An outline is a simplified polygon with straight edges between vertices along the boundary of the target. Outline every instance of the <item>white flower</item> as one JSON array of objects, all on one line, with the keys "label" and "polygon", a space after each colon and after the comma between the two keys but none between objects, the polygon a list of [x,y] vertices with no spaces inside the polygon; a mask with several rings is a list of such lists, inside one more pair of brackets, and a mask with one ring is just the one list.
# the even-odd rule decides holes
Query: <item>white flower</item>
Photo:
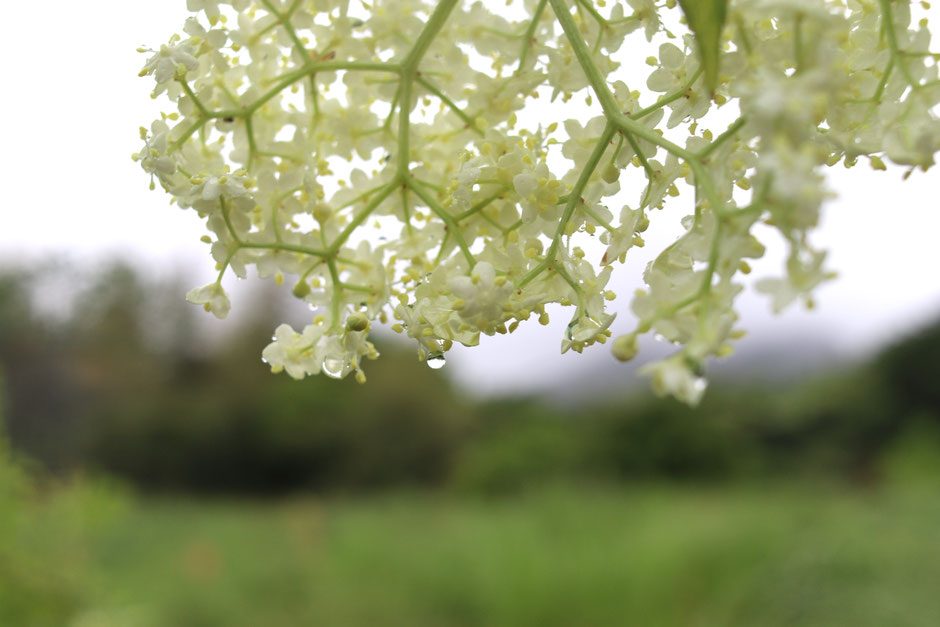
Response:
[{"label": "white flower", "polygon": [[659,11],[654,0],[627,0],[627,2],[633,10],[633,16],[638,19],[640,23],[644,25],[647,40],[651,41],[654,36],[660,29],[661,25],[659,17]]},{"label": "white flower", "polygon": [[198,288],[193,289],[187,293],[186,298],[190,303],[203,305],[206,311],[213,313],[216,317],[222,319],[226,317],[230,309],[230,301],[226,293],[219,282],[217,282]]},{"label": "white flower", "polygon": [[934,164],[935,153],[940,149],[940,121],[927,116],[925,108],[918,120],[904,120],[890,127],[884,141],[884,149],[888,157],[895,163],[905,165],[920,166],[925,170]]},{"label": "white flower", "polygon": [[553,219],[558,207],[558,198],[556,191],[560,186],[558,181],[552,178],[548,166],[544,163],[539,163],[534,169],[517,174],[513,178],[513,184],[515,191],[519,194],[523,208],[522,219],[524,223],[530,223],[538,217]]},{"label": "white flower", "polygon": [[655,393],[660,396],[670,395],[689,405],[697,405],[701,399],[707,386],[705,379],[694,371],[688,358],[680,353],[646,366],[640,370],[640,373],[650,375],[652,387]]},{"label": "white flower", "polygon": [[458,276],[450,280],[449,287],[458,300],[456,304],[460,317],[475,325],[482,331],[492,335],[496,326],[507,317],[506,306],[513,291],[513,284],[504,276],[497,276],[493,265],[485,261],[477,264],[469,276]]},{"label": "white flower", "polygon": [[141,128],[141,136],[145,143],[144,149],[139,153],[134,155],[134,159],[140,162],[142,168],[147,172],[158,177],[162,181],[166,182],[177,170],[176,161],[167,154],[167,136],[169,129],[165,121],[159,120],[154,122],[151,128],[151,134],[145,128]]},{"label": "white flower", "polygon": [[772,299],[772,308],[775,313],[780,312],[801,296],[806,295],[824,281],[835,277],[834,273],[823,270],[826,253],[821,251],[809,251],[802,254],[791,255],[787,265],[787,275],[783,278],[768,278],[758,281],[755,285],[757,291],[770,295]]},{"label": "white flower", "polygon": [[755,179],[756,188],[766,187],[765,202],[773,215],[778,227],[787,234],[794,229],[805,230],[817,225],[822,204],[830,195],[824,184],[824,179],[818,171],[817,156],[809,145],[799,151],[791,149],[787,144],[781,144],[768,151],[760,153],[758,157]]},{"label": "white flower", "polygon": [[428,310],[428,300],[423,300],[413,306],[401,304],[396,307],[394,313],[396,318],[402,321],[401,325],[392,327],[399,332],[405,332],[407,336],[417,341],[419,358],[425,360],[434,355],[440,355],[443,351],[443,344],[445,338],[440,337],[431,321],[421,312]]},{"label": "white flower", "polygon": [[580,353],[586,347],[595,343],[599,337],[604,336],[604,341],[609,334],[608,330],[617,315],[604,313],[596,318],[585,315],[581,315],[572,320],[566,330],[561,346],[562,355],[570,350]]},{"label": "white flower", "polygon": [[[757,237],[773,229],[793,247],[785,276],[756,283],[779,310],[831,275],[822,269],[823,254],[806,248],[827,196],[823,168],[863,157],[878,169],[887,161],[928,169],[940,147],[940,70],[929,50],[930,32],[911,17],[910,3],[845,0],[735,0],[721,61],[721,80],[714,95],[706,92],[694,39],[660,31],[680,15],[674,1],[633,0],[563,13],[546,10],[532,22],[537,0],[516,3],[525,16],[502,18],[482,2],[407,0],[367,3],[350,14],[344,0],[186,0],[192,16],[166,46],[151,51],[142,72],[156,83],[152,95],[164,97],[161,117],[140,135],[145,146],[133,159],[183,207],[205,220],[212,257],[222,271],[218,282],[191,291],[187,298],[223,318],[231,305],[219,282],[229,271],[243,278],[252,265],[314,310],[312,324],[299,333],[283,325],[263,353],[266,362],[296,378],[320,372],[364,380],[360,361],[377,355],[367,335],[371,322],[397,317],[394,328],[416,340],[420,359],[438,358],[455,342],[475,346],[481,334],[510,333],[529,319],[549,323],[549,304],[576,308],[565,334],[562,352],[607,341],[618,295],[607,287],[615,260],[623,262],[658,208],[686,231],[650,262],[632,306],[638,323],[614,348],[622,360],[636,354],[638,335],[652,331],[683,347],[681,355],[649,367],[655,389],[695,403],[701,395],[700,363],[727,353],[738,317],[733,306],[750,259],[764,253]],[[645,58],[656,70],[629,88],[612,71]],[[610,210],[620,189],[640,195],[616,217]],[[687,207],[670,200],[685,189]]]},{"label": "white flower", "polygon": [[620,215],[620,225],[611,232],[605,232],[601,237],[601,241],[609,244],[602,258],[601,264],[609,265],[621,258],[637,243],[637,234],[645,229],[648,222],[643,211],[639,209],[634,210],[624,205]]},{"label": "white flower", "polygon": [[168,82],[173,79],[179,67],[187,71],[192,71],[198,66],[198,62],[194,55],[192,47],[187,44],[177,44],[175,45],[162,45],[160,50],[154,53],[146,63],[140,74],[142,76],[152,74],[158,85]]},{"label": "white flower", "polygon": [[667,194],[677,195],[677,190],[674,186],[676,180],[685,175],[685,169],[676,156],[671,153],[667,156],[665,164],[661,164],[658,160],[649,160],[648,163],[653,174],[647,190],[643,192],[641,200],[641,207],[661,207]]},{"label": "white flower", "polygon": [[[663,43],[659,51],[661,66],[652,72],[647,81],[647,87],[656,92],[674,92],[686,86],[699,67],[697,56],[691,51],[688,55],[672,43]],[[693,85],[688,87],[683,95],[668,106],[673,109],[666,126],[672,128],[689,118],[696,119],[703,117],[708,111],[710,106],[710,97],[703,88],[704,82],[700,79]]]},{"label": "white flower", "polygon": [[236,177],[224,175],[220,177],[211,176],[204,179],[193,187],[192,194],[200,199],[205,201],[216,200],[221,196],[232,197],[238,197],[244,195],[247,191],[242,183]]},{"label": "white flower", "polygon": [[296,333],[290,325],[282,324],[277,327],[273,340],[262,352],[262,359],[271,366],[273,371],[277,372],[283,370],[294,379],[301,379],[308,375],[316,374],[320,371],[322,360],[317,350],[317,344],[323,333],[322,327],[318,325],[309,325],[304,328],[303,333]]},{"label": "white flower", "polygon": [[366,357],[373,359],[377,358],[378,354],[371,342],[367,340],[368,330],[357,331],[347,328],[341,333],[331,332],[324,335],[320,342],[320,349],[322,353],[322,370],[327,376],[338,379],[343,378],[352,372],[357,372],[357,378],[361,383],[365,380],[360,366],[361,358]]}]

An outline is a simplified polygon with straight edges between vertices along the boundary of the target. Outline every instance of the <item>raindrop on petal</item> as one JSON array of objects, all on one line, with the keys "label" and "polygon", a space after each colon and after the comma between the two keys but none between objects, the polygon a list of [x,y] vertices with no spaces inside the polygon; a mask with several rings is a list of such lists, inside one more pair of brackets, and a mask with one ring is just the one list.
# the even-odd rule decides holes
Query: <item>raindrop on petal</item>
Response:
[{"label": "raindrop on petal", "polygon": [[332,358],[328,358],[324,360],[322,367],[325,374],[333,378],[342,378],[344,373],[345,365],[344,360]]}]

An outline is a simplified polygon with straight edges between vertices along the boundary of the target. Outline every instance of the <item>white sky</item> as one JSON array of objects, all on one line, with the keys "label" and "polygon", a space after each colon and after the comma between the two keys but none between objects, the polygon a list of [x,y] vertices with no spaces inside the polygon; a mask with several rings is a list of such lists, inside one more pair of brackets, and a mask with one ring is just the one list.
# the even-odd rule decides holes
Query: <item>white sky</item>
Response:
[{"label": "white sky", "polygon": [[[184,1],[100,0],[93,3],[53,0],[40,3],[7,3],[0,26],[0,66],[5,84],[0,110],[3,122],[0,161],[5,198],[0,213],[0,261],[33,258],[48,253],[64,253],[89,261],[115,255],[131,256],[155,273],[186,267],[199,279],[211,277],[212,262],[199,238],[204,232],[196,215],[170,206],[164,193],[148,191],[148,179],[129,156],[140,148],[137,128],[154,120],[160,107],[149,98],[152,81],[136,77],[145,57],[134,50],[141,45],[157,46],[180,29],[187,14]],[[828,205],[816,242],[830,249],[830,265],[841,277],[818,291],[818,310],[810,314],[795,310],[777,319],[769,314],[766,301],[749,293],[739,309],[754,343],[770,342],[779,337],[825,338],[839,352],[859,355],[940,314],[940,213],[937,206],[940,172],[918,173],[904,183],[899,168],[876,174],[861,166],[849,172],[838,168],[830,180],[840,198]],[[451,360],[456,374],[488,389],[540,387],[596,366],[599,357],[559,356],[560,339],[566,320],[557,319],[547,328],[534,326],[511,337],[491,338],[478,348],[458,352]],[[781,247],[771,247],[767,257],[755,266],[754,278],[780,272]],[[631,292],[643,266],[635,264],[617,276],[622,294]],[[614,330],[621,333],[631,327],[625,305]],[[667,240],[649,242],[649,250],[663,247]],[[603,346],[593,352],[609,360]]]}]

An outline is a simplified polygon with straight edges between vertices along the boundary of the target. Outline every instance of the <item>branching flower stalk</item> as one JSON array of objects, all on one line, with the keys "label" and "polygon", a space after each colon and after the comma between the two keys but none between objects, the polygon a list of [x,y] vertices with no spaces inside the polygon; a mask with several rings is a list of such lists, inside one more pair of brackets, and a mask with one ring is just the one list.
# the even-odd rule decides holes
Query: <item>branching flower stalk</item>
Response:
[{"label": "branching flower stalk", "polygon": [[[314,309],[314,320],[300,332],[281,324],[262,356],[274,369],[298,378],[317,373],[366,381],[361,362],[378,356],[367,335],[377,319],[416,341],[419,358],[438,366],[454,344],[476,345],[481,334],[510,333],[530,318],[547,324],[549,305],[569,307],[573,314],[562,341],[562,351],[583,349],[612,337],[610,273],[642,240],[653,214],[689,196],[683,234],[650,262],[631,304],[636,326],[611,342],[615,358],[633,360],[641,334],[656,333],[678,347],[678,353],[646,367],[656,391],[695,404],[703,392],[706,360],[727,355],[740,332],[734,303],[751,260],[765,251],[751,231],[759,223],[770,225],[790,244],[784,276],[756,282],[778,311],[798,300],[810,303],[812,289],[832,275],[809,239],[827,197],[824,168],[865,159],[877,171],[887,162],[928,170],[940,145],[940,124],[934,114],[940,88],[926,24],[912,25],[910,2],[895,0],[708,0],[709,11],[672,0],[514,0],[509,4],[527,17],[513,22],[480,2],[397,0],[369,3],[338,0],[187,0],[193,14],[167,44],[152,52],[141,74],[155,79],[154,97],[166,97],[175,107],[140,133],[145,147],[134,158],[176,201],[206,219],[219,280],[190,292],[187,298],[223,318],[231,307],[221,281],[229,271],[243,278],[249,266],[280,284],[291,279],[293,294]],[[533,106],[566,101],[577,95],[593,103],[586,117],[531,125]],[[615,78],[618,67],[645,59],[652,68],[643,93]],[[592,240],[606,248],[596,261],[588,259]]]}]

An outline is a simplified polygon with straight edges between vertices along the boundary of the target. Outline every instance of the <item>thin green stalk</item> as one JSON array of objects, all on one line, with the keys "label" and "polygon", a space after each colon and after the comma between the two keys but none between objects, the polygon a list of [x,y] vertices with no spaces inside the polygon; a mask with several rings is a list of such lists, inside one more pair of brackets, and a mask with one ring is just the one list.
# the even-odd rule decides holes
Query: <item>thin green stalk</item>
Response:
[{"label": "thin green stalk", "polygon": [[675,91],[666,94],[655,103],[636,112],[629,114],[634,120],[639,120],[653,112],[662,108],[684,96],[704,71],[699,67],[692,75],[685,84]]},{"label": "thin green stalk", "polygon": [[365,208],[358,214],[352,220],[330,245],[327,252],[330,257],[335,256],[341,247],[346,241],[354,230],[364,222],[378,206],[382,202],[401,184],[401,180],[397,177],[384,187],[373,199],[369,201]]},{"label": "thin green stalk", "polygon": [[417,74],[416,81],[437,97],[466,124],[468,129],[480,136],[484,136],[483,131],[479,129],[471,118],[455,103],[431,82]]},{"label": "thin green stalk", "polygon": [[639,122],[622,113],[606,81],[593,61],[585,43],[571,14],[564,0],[550,0],[557,19],[562,27],[575,55],[609,120],[622,129],[663,148],[685,160],[691,160],[695,158],[692,153],[665,138]]},{"label": "thin green stalk", "polygon": [[535,10],[527,28],[523,36],[523,45],[519,63],[516,73],[520,72],[524,67],[531,47],[533,42],[534,34],[535,30],[547,4],[547,0],[540,0]]},{"label": "thin green stalk", "polygon": [[576,208],[582,201],[581,195],[583,191],[602,158],[604,153],[610,144],[612,138],[616,131],[616,127],[610,122],[608,122],[602,135],[595,146],[593,151],[581,172],[570,194],[555,234],[543,260],[521,280],[517,287],[521,289],[535,278],[550,265],[555,263],[555,256],[566,228]]},{"label": "thin green stalk", "polygon": [[706,147],[697,153],[698,160],[705,160],[718,148],[740,130],[746,123],[746,118],[739,118],[725,131],[717,137]]},{"label": "thin green stalk", "polygon": [[458,223],[474,215],[505,194],[507,190],[506,189],[502,189],[491,196],[480,201],[464,212],[456,216],[455,219]]},{"label": "thin green stalk", "polygon": [[408,185],[415,193],[429,208],[434,213],[444,222],[449,233],[451,233],[460,248],[462,253],[468,262],[471,268],[475,265],[475,260],[460,230],[459,226],[454,219],[421,184],[412,179],[408,181]]}]

